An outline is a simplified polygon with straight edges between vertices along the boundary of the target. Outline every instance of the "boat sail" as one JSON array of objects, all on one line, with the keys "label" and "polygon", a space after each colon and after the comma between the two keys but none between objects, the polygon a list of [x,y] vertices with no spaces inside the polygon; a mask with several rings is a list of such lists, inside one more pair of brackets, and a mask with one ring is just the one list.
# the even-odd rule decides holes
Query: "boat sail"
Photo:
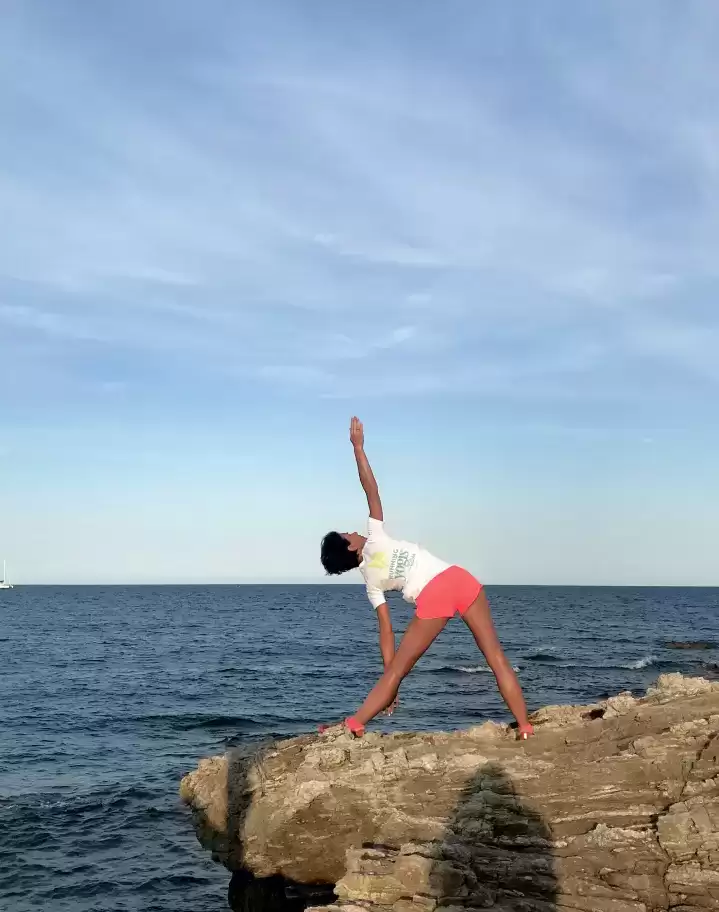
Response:
[{"label": "boat sail", "polygon": [[7,581],[6,566],[5,560],[3,560],[3,573],[0,579],[0,589],[11,589],[14,587]]}]

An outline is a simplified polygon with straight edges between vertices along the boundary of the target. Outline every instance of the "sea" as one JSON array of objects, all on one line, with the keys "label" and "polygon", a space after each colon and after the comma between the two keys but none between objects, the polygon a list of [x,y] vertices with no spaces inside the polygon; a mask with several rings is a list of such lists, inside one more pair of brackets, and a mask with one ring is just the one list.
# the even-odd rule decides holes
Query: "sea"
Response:
[{"label": "sea", "polygon": [[[381,670],[375,616],[360,586],[20,587],[0,593],[0,911],[5,912],[224,912],[229,875],[196,841],[189,813],[178,799],[178,782],[201,758],[223,752],[228,746],[314,731],[318,723],[337,721],[357,707]],[[669,649],[670,641],[719,641],[719,589],[487,587],[500,637],[521,681],[531,709],[553,703],[588,703],[624,690],[642,693],[663,671],[719,677],[719,649]],[[397,714],[374,723],[377,730],[449,730],[508,717],[488,669],[463,622],[453,620],[403,684]],[[411,608],[399,599],[390,605],[399,632],[411,618]]]}]

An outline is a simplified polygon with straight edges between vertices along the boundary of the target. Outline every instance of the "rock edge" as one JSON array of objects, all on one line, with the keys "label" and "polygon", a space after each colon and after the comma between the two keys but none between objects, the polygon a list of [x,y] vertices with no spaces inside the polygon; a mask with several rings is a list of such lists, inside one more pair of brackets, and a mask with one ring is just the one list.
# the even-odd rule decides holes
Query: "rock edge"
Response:
[{"label": "rock edge", "polygon": [[673,674],[661,676],[642,699],[626,692],[589,706],[548,706],[533,715],[537,737],[518,743],[509,727],[490,722],[471,729],[449,733],[369,734],[355,741],[339,728],[204,760],[181,781],[180,796],[190,807],[199,841],[234,874],[231,895],[235,908],[279,908],[324,902],[348,912],[386,909],[401,912],[486,908],[497,912],[571,910],[586,912],[687,912],[719,908],[719,683]]}]

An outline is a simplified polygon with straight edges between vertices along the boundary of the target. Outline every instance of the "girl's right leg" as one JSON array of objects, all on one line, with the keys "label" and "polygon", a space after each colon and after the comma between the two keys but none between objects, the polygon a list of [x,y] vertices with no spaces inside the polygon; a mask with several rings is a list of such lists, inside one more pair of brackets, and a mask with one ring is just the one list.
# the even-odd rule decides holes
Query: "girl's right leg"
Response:
[{"label": "girl's right leg", "polygon": [[478,597],[464,614],[463,619],[467,624],[495,676],[499,690],[507,705],[518,723],[520,730],[531,731],[531,726],[528,719],[526,706],[519,681],[499,642],[492,618],[489,603],[483,590]]},{"label": "girl's right leg", "polygon": [[448,617],[421,619],[415,616],[408,626],[392,661],[355,715],[351,717],[360,727],[364,727],[368,722],[393,702],[397,694],[401,682],[447,624]]}]

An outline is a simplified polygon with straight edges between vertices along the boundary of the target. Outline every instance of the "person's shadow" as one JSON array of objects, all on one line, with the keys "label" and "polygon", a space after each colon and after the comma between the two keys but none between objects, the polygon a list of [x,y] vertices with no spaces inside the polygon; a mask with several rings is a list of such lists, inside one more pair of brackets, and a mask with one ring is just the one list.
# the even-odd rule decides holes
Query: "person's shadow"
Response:
[{"label": "person's shadow", "polygon": [[550,828],[541,815],[521,799],[505,770],[497,764],[488,763],[472,776],[463,790],[438,848],[438,856],[430,874],[430,895],[442,906],[453,905],[477,908],[489,907],[506,912],[556,912],[558,891]]},{"label": "person's shadow", "polygon": [[[489,762],[472,776],[463,788],[441,836],[425,842],[417,834],[403,845],[364,843],[355,847],[353,867],[355,874],[373,876],[381,870],[397,885],[390,904],[429,910],[437,905],[473,908],[492,908],[506,912],[556,912],[558,893],[550,829],[544,818],[520,798],[510,778],[501,766]],[[232,843],[232,876],[228,897],[231,908],[243,912],[300,912],[307,907],[334,903],[334,883],[300,883],[277,875],[260,879],[242,869],[242,846],[236,838]],[[233,752],[229,758],[227,833],[240,834],[251,796],[246,777],[246,753]]]}]

